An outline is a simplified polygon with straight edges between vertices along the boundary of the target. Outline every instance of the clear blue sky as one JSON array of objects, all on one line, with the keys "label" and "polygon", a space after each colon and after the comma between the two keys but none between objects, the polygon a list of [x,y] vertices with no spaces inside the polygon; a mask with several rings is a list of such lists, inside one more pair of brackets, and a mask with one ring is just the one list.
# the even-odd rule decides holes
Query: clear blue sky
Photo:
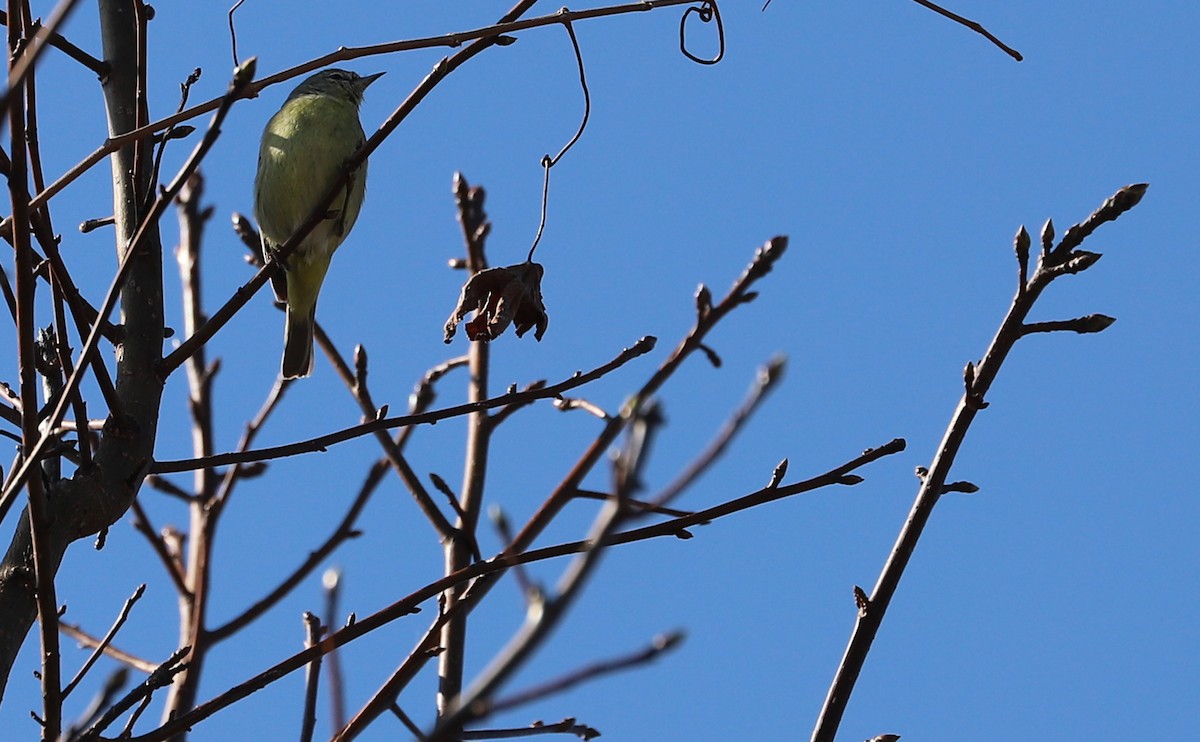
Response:
[{"label": "clear blue sky", "polygon": [[[495,390],[597,366],[646,333],[661,338],[654,355],[607,378],[584,396],[613,412],[688,329],[698,282],[721,294],[767,237],[790,234],[792,247],[753,303],[731,317],[710,339],[725,364],[716,370],[697,357],[661,395],[668,421],[647,476],[652,486],[668,482],[741,399],[758,365],[779,352],[790,358],[786,381],[725,458],[680,504],[697,509],[760,488],[784,456],[799,480],[901,435],[909,450],[864,469],[865,483],[782,501],[696,529],[693,540],[639,544],[613,552],[567,622],[510,688],[643,646],[656,633],[682,627],[688,642],[654,666],[608,678],[495,720],[510,726],[574,716],[615,740],[806,739],[853,625],[852,585],[872,586],[917,491],[913,467],[928,464],[960,393],[963,363],[981,356],[1016,288],[1012,234],[1052,217],[1062,233],[1124,184],[1150,182],[1143,204],[1087,243],[1105,257],[1089,272],[1054,284],[1034,314],[1040,321],[1100,312],[1118,319],[1104,334],[1027,337],[1006,364],[952,474],[982,490],[942,501],[893,603],[841,728],[846,741],[891,731],[911,740],[1182,739],[1195,733],[1200,653],[1192,625],[1199,609],[1196,476],[1199,270],[1194,212],[1198,197],[1197,8],[1188,3],[954,1],[948,7],[980,22],[1026,56],[1017,64],[982,38],[912,3],[723,3],[727,58],[712,68],[689,63],[677,50],[678,8],[578,24],[594,106],[586,134],[555,171],[541,259],[551,326],[542,343],[506,336],[493,346]],[[442,84],[375,154],[360,223],[335,259],[318,318],[347,353],[358,342],[369,348],[375,401],[402,410],[414,380],[466,344],[442,345],[441,330],[463,277],[445,267],[462,249],[449,186],[455,169],[488,188],[494,263],[521,261],[538,225],[542,154],[556,152],[575,130],[582,110],[573,56],[563,29],[546,27],[475,59]],[[281,463],[237,492],[219,533],[214,621],[232,616],[297,564],[340,518],[378,447],[370,438]],[[372,2],[276,4],[249,0],[237,16],[240,54],[258,56],[260,77],[338,48],[483,27],[510,3]],[[117,644],[158,661],[176,646],[174,592],[142,538],[123,520],[100,553],[81,542],[68,553],[58,585],[69,618],[102,633],[140,580],[151,584]],[[365,535],[335,555],[346,571],[343,610],[366,615],[438,576],[442,557],[433,533],[398,482],[386,483],[360,522]],[[251,275],[227,219],[249,211],[258,134],[293,82],[236,105],[204,170],[215,214],[205,240],[205,294],[211,311]],[[529,515],[598,429],[594,418],[541,406],[513,417],[498,440],[488,494],[518,523]],[[221,94],[231,67],[224,5],[162,3],[150,31],[152,117],[175,110],[179,81],[201,66],[193,102]],[[282,318],[263,292],[209,347],[223,362],[216,389],[219,450],[232,449],[278,373]],[[47,172],[58,175],[104,141],[100,92],[91,74],[50,53],[41,74],[62,82],[41,97]],[[301,610],[321,608],[319,574],[255,627],[212,654],[201,699],[289,655],[302,645]],[[64,253],[97,299],[113,269],[111,232],[78,235],[74,224],[109,212],[104,165],[54,203]],[[260,440],[275,445],[357,423],[360,412],[319,354],[314,378],[296,385]],[[296,738],[302,683],[298,673],[195,729],[195,740]],[[422,634],[435,605],[344,652],[351,709],[369,697]],[[348,62],[362,74],[386,70],[363,104],[363,124],[372,131],[446,52],[429,50]],[[417,432],[409,449],[414,469],[459,483],[464,425],[455,421]],[[518,590],[503,585],[472,625],[471,670],[480,669],[522,619]],[[34,735],[36,637],[31,637],[10,681],[0,727]],[[178,377],[168,386],[158,458],[189,455],[184,385]],[[142,492],[156,525],[186,524],[185,508],[153,491]],[[424,677],[400,701],[418,721],[432,718],[432,679]],[[82,3],[66,34],[97,54],[94,9]],[[582,536],[592,509],[576,504],[543,543]],[[403,739],[401,727],[383,719],[367,739]],[[439,387],[445,404],[463,398],[461,374]],[[177,168],[190,144],[170,149],[163,172]],[[77,716],[93,687],[70,698],[67,716]],[[172,279],[168,323],[182,327]],[[68,674],[87,655],[66,643]],[[534,570],[551,585],[565,562]]]}]

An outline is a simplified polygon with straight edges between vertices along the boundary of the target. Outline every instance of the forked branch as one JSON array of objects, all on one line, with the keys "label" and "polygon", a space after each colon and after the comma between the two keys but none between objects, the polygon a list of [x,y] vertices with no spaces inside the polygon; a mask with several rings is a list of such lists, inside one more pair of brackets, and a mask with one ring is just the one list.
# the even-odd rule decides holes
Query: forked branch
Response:
[{"label": "forked branch", "polygon": [[[1136,184],[1121,189],[1083,222],[1069,229],[1058,247],[1052,247],[1053,229],[1049,223],[1043,231],[1043,248],[1032,277],[1025,276],[1030,239],[1022,226],[1014,247],[1021,267],[1021,277],[1016,296],[979,365],[968,364],[964,379],[964,391],[931,464],[923,474],[916,499],[871,594],[859,593],[857,617],[849,643],[835,675],[811,738],[813,742],[833,742],[856,681],[899,582],[936,504],[947,489],[947,479],[954,460],[977,413],[987,406],[985,398],[1004,361],[1017,342],[1030,331],[1026,319],[1041,293],[1052,281],[1063,275],[1080,272],[1095,264],[1100,255],[1075,249],[1101,224],[1115,219],[1138,203],[1147,188],[1147,184]],[[1053,329],[1078,331],[1074,326],[1062,326]]]}]

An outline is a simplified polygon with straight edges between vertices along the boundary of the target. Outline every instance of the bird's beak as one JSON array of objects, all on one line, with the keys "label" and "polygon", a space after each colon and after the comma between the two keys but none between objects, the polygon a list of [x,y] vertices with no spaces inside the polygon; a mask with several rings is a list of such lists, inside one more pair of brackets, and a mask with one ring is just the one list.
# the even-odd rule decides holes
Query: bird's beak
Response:
[{"label": "bird's beak", "polygon": [[360,88],[361,90],[365,90],[370,84],[385,74],[385,72],[380,72],[373,75],[362,77],[359,82]]}]

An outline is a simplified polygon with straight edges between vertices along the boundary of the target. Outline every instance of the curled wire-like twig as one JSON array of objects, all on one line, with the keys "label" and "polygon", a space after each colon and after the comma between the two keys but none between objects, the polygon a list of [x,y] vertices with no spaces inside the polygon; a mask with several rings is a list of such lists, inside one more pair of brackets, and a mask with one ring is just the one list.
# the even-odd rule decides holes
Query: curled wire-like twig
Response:
[{"label": "curled wire-like twig", "polygon": [[[716,64],[722,60],[725,52],[725,38],[723,24],[717,4],[715,0],[703,0],[700,5],[687,8],[681,19],[679,28],[680,50],[688,59],[699,64],[710,65]],[[718,39],[718,51],[712,59],[706,59],[692,54],[687,47],[686,35],[687,21],[694,12],[702,23],[715,22]]]},{"label": "curled wire-like twig", "polygon": [[237,46],[237,39],[236,30],[234,22],[234,15],[244,2],[246,0],[237,0],[237,2],[232,6],[228,12],[228,23],[231,40],[231,47],[233,62],[235,68],[239,66]]},{"label": "curled wire-like twig", "polygon": [[527,257],[527,262],[532,262],[533,256],[542,236],[546,221],[548,198],[550,171],[561,159],[580,139],[587,125],[590,116],[591,102],[582,55],[578,40],[570,20],[566,19],[563,24],[569,36],[577,62],[581,88],[584,99],[584,112],[577,131],[552,159],[548,154],[544,155],[541,161],[544,173],[540,220],[536,235]]}]

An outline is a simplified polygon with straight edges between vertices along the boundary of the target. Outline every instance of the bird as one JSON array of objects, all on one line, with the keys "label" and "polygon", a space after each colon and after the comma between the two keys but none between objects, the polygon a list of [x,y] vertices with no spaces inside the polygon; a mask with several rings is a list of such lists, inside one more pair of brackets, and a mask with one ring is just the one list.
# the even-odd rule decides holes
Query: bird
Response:
[{"label": "bird", "polygon": [[[286,303],[285,335],[281,371],[284,380],[310,376],[313,364],[313,337],[317,299],[334,251],[343,243],[356,222],[365,196],[367,165],[365,160],[346,176],[343,166],[366,142],[358,111],[366,88],[385,73],[364,76],[342,69],[325,69],[300,82],[265,126],[261,141],[254,190],[254,210],[262,242],[264,261],[278,260],[285,280],[275,283],[277,297]],[[291,253],[280,260],[278,251],[312,214],[337,179],[348,178],[322,218]],[[286,283],[286,296],[281,295],[281,283]]]}]

